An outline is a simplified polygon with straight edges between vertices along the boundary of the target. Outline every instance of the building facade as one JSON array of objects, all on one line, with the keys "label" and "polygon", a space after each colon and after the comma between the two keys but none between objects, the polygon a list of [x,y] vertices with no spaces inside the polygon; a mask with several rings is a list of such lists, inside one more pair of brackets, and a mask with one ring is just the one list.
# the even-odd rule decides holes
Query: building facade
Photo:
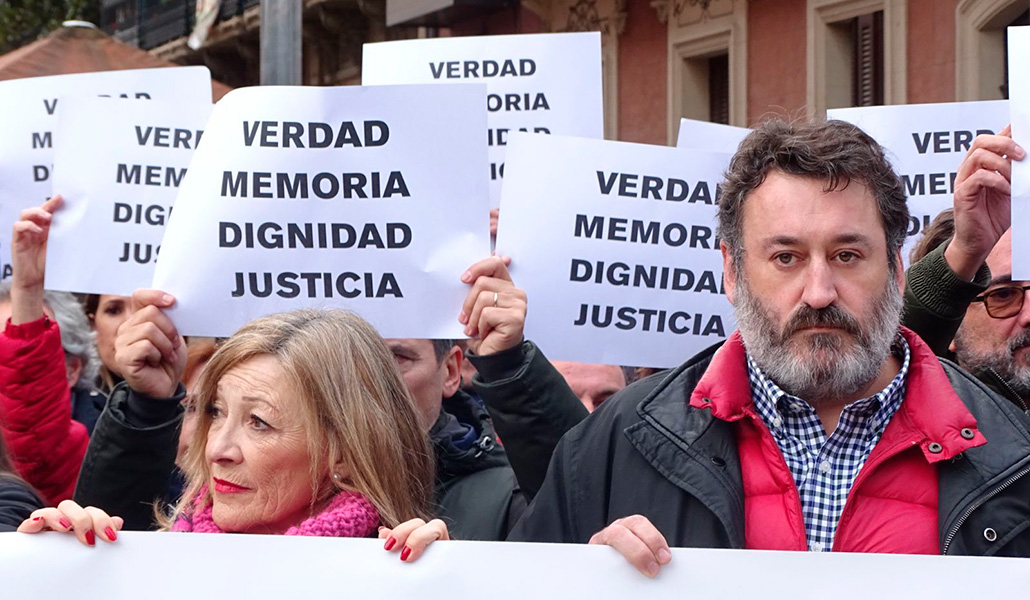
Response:
[{"label": "building facade", "polygon": [[[602,36],[606,136],[612,139],[659,144],[674,143],[680,117],[747,126],[770,116],[822,116],[829,107],[999,99],[1007,97],[1006,26],[1030,24],[1030,0],[296,0],[304,4],[304,81],[316,85],[359,84],[362,43],[418,37],[600,30]],[[216,78],[235,86],[257,84],[258,0],[222,0],[220,17],[204,46],[194,51],[186,43],[194,0],[104,0],[104,27],[120,38],[138,44],[167,59],[186,64],[207,64]],[[181,17],[162,17],[180,29],[153,20],[156,8]]]}]

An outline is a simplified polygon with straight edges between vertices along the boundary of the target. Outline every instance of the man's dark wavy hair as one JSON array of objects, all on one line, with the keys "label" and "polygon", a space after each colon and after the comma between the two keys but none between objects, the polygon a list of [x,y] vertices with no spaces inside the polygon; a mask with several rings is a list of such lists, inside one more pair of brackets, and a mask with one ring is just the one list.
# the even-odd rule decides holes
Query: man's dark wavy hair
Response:
[{"label": "man's dark wavy hair", "polygon": [[895,275],[900,266],[897,262],[898,252],[905,241],[909,225],[909,214],[903,184],[886,157],[883,148],[867,134],[854,125],[841,121],[824,121],[800,123],[772,120],[760,125],[742,141],[725,174],[718,214],[719,224],[719,239],[726,243],[739,273],[743,256],[742,235],[743,208],[748,195],[762,184],[770,171],[778,170],[784,173],[825,181],[825,191],[844,189],[854,181],[865,185],[876,200],[886,239],[890,272]]}]

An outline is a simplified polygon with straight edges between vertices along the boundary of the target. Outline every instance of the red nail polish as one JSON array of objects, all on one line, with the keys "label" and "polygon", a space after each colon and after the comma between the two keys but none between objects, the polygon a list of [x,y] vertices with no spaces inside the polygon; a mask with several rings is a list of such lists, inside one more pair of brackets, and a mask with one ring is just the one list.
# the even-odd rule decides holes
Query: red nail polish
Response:
[{"label": "red nail polish", "polygon": [[32,521],[37,522],[42,520],[42,517],[34,517],[33,516]]},{"label": "red nail polish", "polygon": [[72,525],[70,521],[69,522],[66,518],[62,518],[59,520],[59,524],[66,529],[71,529]]},{"label": "red nail polish", "polygon": [[405,546],[402,551],[400,557],[401,561],[405,561],[407,560],[411,553],[411,549],[412,548]]},{"label": "red nail polish", "polygon": [[386,542],[384,546],[384,550],[388,551],[390,550],[395,546],[396,542],[395,538],[391,537],[389,537]]},{"label": "red nail polish", "polygon": [[109,526],[105,528],[105,533],[109,541],[113,541],[117,540],[117,536],[115,531]]},{"label": "red nail polish", "polygon": [[93,530],[88,530],[85,535],[86,541],[89,546],[95,546],[95,536]]}]

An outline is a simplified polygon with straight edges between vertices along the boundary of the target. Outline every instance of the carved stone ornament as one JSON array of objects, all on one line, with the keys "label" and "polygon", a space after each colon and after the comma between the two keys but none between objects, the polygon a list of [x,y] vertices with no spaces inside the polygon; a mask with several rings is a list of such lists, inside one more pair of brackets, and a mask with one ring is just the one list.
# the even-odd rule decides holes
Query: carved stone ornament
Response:
[{"label": "carved stone ornament", "polygon": [[711,19],[729,15],[733,13],[735,0],[651,0],[650,5],[656,10],[658,19],[662,23],[667,23],[671,15],[675,17],[679,26],[686,26],[706,21]]},{"label": "carved stone ornament", "polygon": [[600,31],[603,36],[620,35],[624,32],[627,12],[627,0],[614,0],[614,10],[611,16],[602,17],[598,7],[597,0],[577,0],[569,9],[568,19],[562,31],[574,32],[579,31]]}]

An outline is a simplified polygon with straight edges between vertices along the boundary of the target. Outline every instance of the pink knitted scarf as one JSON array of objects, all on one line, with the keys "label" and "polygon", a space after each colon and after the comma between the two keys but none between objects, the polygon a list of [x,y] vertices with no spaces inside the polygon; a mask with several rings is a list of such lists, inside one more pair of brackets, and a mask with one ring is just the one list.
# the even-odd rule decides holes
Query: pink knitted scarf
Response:
[{"label": "pink knitted scarf", "polygon": [[[380,521],[377,510],[362,494],[351,492],[341,492],[334,496],[325,509],[320,513],[309,518],[300,524],[287,530],[284,535],[336,537],[367,537],[376,531]],[[192,515],[179,517],[171,529],[175,532],[224,533],[212,519],[212,505],[209,501],[202,506],[204,492],[198,495]]]}]

